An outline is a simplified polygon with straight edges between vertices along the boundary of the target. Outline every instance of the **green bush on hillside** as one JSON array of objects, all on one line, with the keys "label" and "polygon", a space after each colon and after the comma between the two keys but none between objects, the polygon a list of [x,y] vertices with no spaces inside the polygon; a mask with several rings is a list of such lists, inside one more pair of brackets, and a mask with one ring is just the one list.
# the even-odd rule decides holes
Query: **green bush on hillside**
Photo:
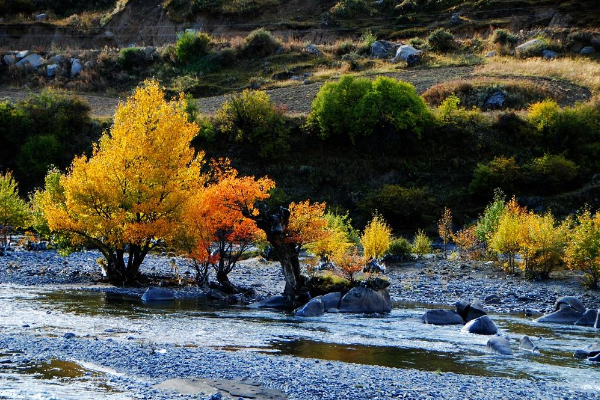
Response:
[{"label": "green bush on hillside", "polygon": [[215,126],[232,141],[244,144],[253,149],[262,157],[275,157],[284,154],[289,150],[288,131],[282,109],[277,108],[268,95],[263,91],[256,91],[246,90],[241,93],[231,96],[215,114]]},{"label": "green bush on hillside", "polygon": [[500,46],[510,45],[515,45],[518,41],[518,36],[511,34],[508,30],[504,29],[496,29],[493,33],[491,39],[492,43],[502,45]]},{"label": "green bush on hillside", "polygon": [[318,129],[323,139],[331,136],[344,137],[348,136],[353,143],[359,136],[371,136],[383,130],[392,129],[397,132],[404,131],[414,132],[419,138],[424,128],[432,119],[432,114],[411,84],[384,77],[380,77],[372,81],[365,78],[356,78],[349,76],[344,76],[337,82],[331,82],[323,85],[312,104],[311,111],[307,121],[308,125]]},{"label": "green bush on hillside", "polygon": [[442,28],[439,28],[435,30],[428,36],[427,41],[431,49],[444,53],[453,50],[457,48],[457,44],[453,34],[447,30]]},{"label": "green bush on hillside", "polygon": [[117,61],[120,67],[126,70],[132,71],[135,68],[140,68],[146,65],[146,58],[144,53],[142,49],[138,47],[128,47],[120,50],[119,55]]},{"label": "green bush on hillside", "polygon": [[199,32],[185,32],[177,41],[175,49],[177,60],[182,63],[189,63],[195,61],[200,57],[207,54],[209,45],[211,41],[211,38],[208,34]]},{"label": "green bush on hillside", "polygon": [[469,190],[473,194],[481,196],[488,197],[493,193],[496,188],[500,188],[506,193],[514,193],[522,179],[521,169],[517,164],[513,156],[509,158],[501,156],[495,158],[487,163],[479,163],[474,171],[472,180],[469,186]]},{"label": "green bush on hillside", "polygon": [[572,161],[566,158],[562,155],[555,155],[545,154],[543,157],[535,158],[524,167],[528,190],[536,194],[553,194],[573,188],[573,184],[577,181],[579,174],[579,167]]},{"label": "green bush on hillside", "polygon": [[388,184],[366,195],[359,205],[366,215],[376,209],[393,227],[413,228],[424,223],[428,223],[432,217],[431,213],[434,208],[434,202],[428,190],[424,188],[410,188],[392,184]]},{"label": "green bush on hillside", "polygon": [[242,48],[244,55],[251,58],[259,58],[268,56],[274,54],[281,47],[281,43],[267,30],[263,28],[259,28],[249,33]]}]

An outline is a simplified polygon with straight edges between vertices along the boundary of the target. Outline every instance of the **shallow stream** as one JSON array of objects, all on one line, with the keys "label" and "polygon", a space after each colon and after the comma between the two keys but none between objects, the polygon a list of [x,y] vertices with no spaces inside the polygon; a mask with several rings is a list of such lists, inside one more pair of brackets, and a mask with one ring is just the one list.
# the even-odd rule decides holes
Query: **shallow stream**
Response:
[{"label": "shallow stream", "polygon": [[[139,298],[99,291],[46,289],[0,285],[0,325],[5,333],[25,333],[38,336],[59,337],[70,331],[80,337],[135,341],[159,348],[164,343],[186,346],[205,346],[232,351],[251,351],[392,367],[485,376],[498,376],[553,381],[572,388],[600,390],[600,365],[572,358],[573,352],[598,340],[600,336],[597,330],[590,328],[542,325],[523,315],[491,314],[492,318],[504,334],[512,339],[513,356],[500,356],[486,352],[487,337],[460,332],[460,326],[437,327],[423,324],[419,318],[429,306],[417,304],[395,304],[393,311],[387,316],[371,316],[331,314],[316,318],[297,318],[280,311],[251,309],[244,307],[221,307],[198,300],[182,300],[159,304],[144,304]],[[32,363],[27,360],[3,363],[2,359],[20,359],[7,353],[8,349],[0,349],[0,398],[50,398],[71,399],[65,389],[73,385],[90,399],[122,399],[121,395],[106,384],[105,376],[114,373],[96,366],[86,365],[84,360],[49,360],[44,363]],[[540,350],[540,354],[527,354],[518,350],[518,341],[522,335],[529,335]],[[24,390],[28,396],[19,397],[18,390]]]}]

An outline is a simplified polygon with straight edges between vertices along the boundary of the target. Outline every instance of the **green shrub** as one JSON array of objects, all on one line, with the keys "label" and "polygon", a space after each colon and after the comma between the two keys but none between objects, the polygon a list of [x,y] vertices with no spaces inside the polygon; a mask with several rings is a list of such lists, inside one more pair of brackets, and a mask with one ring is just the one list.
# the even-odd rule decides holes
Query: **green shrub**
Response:
[{"label": "green shrub", "polygon": [[412,252],[418,256],[422,257],[432,252],[432,242],[422,230],[418,230],[412,244]]},{"label": "green shrub", "polygon": [[377,40],[376,34],[375,36],[370,29],[366,29],[361,36],[361,45],[363,52],[369,52],[372,44]]},{"label": "green shrub", "polygon": [[481,242],[488,242],[495,232],[498,226],[500,218],[504,211],[506,202],[504,194],[501,189],[495,189],[493,199],[486,207],[483,214],[479,217],[474,231],[475,231],[475,238]]},{"label": "green shrub", "polygon": [[370,8],[365,0],[339,0],[330,10],[331,15],[336,19],[349,19],[358,16],[364,17],[366,15],[370,15]]},{"label": "green shrub", "polygon": [[542,157],[536,158],[524,166],[526,179],[528,184],[527,186],[532,193],[539,194],[551,194],[563,192],[573,187],[573,184],[577,181],[579,174],[579,167],[572,161],[566,158],[562,155],[554,155],[546,154]]},{"label": "green shrub", "polygon": [[13,170],[15,177],[20,182],[20,189],[25,193],[42,184],[47,170],[51,164],[64,169],[70,164],[75,154],[80,154],[90,149],[92,141],[98,137],[103,127],[90,119],[90,107],[78,98],[52,91],[45,91],[37,95],[32,95],[24,100],[15,103],[7,102],[0,102],[0,168]]},{"label": "green shrub", "polygon": [[444,53],[453,50],[457,49],[457,44],[454,37],[452,33],[447,30],[442,28],[438,28],[429,35],[427,39],[428,44],[434,51],[438,51]]},{"label": "green shrub", "polygon": [[410,255],[412,250],[412,246],[408,239],[403,237],[399,237],[392,240],[389,248],[387,252],[389,255],[400,258],[404,258]]},{"label": "green shrub", "polygon": [[496,29],[493,33],[491,39],[491,43],[498,44],[502,46],[509,45],[515,45],[518,41],[518,36],[511,34],[508,30],[502,29]]},{"label": "green shrub", "polygon": [[177,40],[175,48],[175,53],[178,61],[182,63],[190,63],[196,60],[201,56],[208,54],[208,47],[212,39],[208,34],[197,32],[184,32],[178,40]]},{"label": "green shrub", "polygon": [[142,49],[138,47],[128,47],[120,50],[117,62],[121,68],[131,71],[135,68],[139,68],[143,67],[146,63],[146,59],[144,53]]},{"label": "green shrub", "polygon": [[495,158],[487,163],[479,163],[474,171],[472,180],[469,186],[469,191],[473,194],[483,196],[490,196],[493,192],[495,188],[500,188],[507,193],[514,193],[522,178],[521,169],[517,164],[513,157],[508,158],[501,156]]},{"label": "green shrub", "polygon": [[411,228],[430,221],[431,214],[429,215],[434,207],[433,200],[431,196],[427,190],[423,188],[409,188],[398,185],[389,184],[383,186],[377,190],[368,194],[360,203],[360,207],[365,213],[369,213],[377,209],[388,222],[395,227]]},{"label": "green shrub", "polygon": [[538,42],[529,46],[524,49],[519,50],[517,54],[521,57],[526,58],[532,57],[536,57],[541,55],[543,50],[547,49],[551,43],[545,38],[537,38]]},{"label": "green shrub", "polygon": [[259,28],[249,33],[245,40],[242,51],[247,57],[254,58],[259,58],[268,56],[276,53],[281,46],[281,43],[267,30],[263,28]]},{"label": "green shrub", "polygon": [[351,76],[344,76],[337,82],[329,82],[322,86],[312,104],[307,123],[319,130],[322,137],[327,138],[331,136],[344,137],[348,136],[353,143],[360,136],[370,136],[390,128],[397,132],[403,131],[413,132],[419,137],[424,128],[432,119],[431,113],[412,85],[408,83],[384,77],[380,77],[372,81],[365,78],[355,78]]},{"label": "green shrub", "polygon": [[418,37],[412,38],[407,43],[417,49],[423,49],[425,48],[427,44],[426,41],[421,38]]},{"label": "green shrub", "polygon": [[275,157],[286,153],[289,149],[289,135],[282,109],[278,109],[264,91],[256,91],[246,90],[241,93],[231,96],[216,113],[215,124],[221,132],[231,140],[239,143],[243,143],[250,147],[262,157]]}]

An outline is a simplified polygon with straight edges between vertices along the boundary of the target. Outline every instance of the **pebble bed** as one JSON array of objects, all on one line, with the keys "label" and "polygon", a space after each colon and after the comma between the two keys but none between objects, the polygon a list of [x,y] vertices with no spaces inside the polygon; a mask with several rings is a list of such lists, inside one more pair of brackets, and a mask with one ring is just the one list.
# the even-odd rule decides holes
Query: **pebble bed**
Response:
[{"label": "pebble bed", "polygon": [[[89,362],[116,370],[120,374],[107,374],[107,384],[130,395],[132,399],[158,399],[189,398],[209,400],[209,395],[185,395],[152,388],[158,383],[170,378],[250,378],[261,383],[266,387],[280,389],[291,399],[584,399],[600,399],[598,391],[569,390],[548,382],[439,373],[264,354],[244,351],[235,352],[218,350],[207,347],[182,347],[171,344],[77,336],[68,339],[64,337],[40,337],[24,332],[18,335],[3,333],[0,327],[0,353],[23,352],[12,356],[14,363],[57,359]],[[449,305],[460,298],[482,299],[492,294],[497,295],[500,302],[485,306],[493,311],[508,312],[529,310],[548,311],[557,297],[564,295],[580,296],[587,307],[597,307],[600,303],[598,293],[584,291],[575,279],[544,282],[530,282],[517,278],[499,279],[482,264],[465,264],[437,260],[420,262],[390,268],[388,276],[392,283],[390,292],[394,300]],[[80,252],[63,258],[52,251],[34,252],[16,251],[5,257],[0,257],[0,284],[44,285],[94,288],[105,290],[140,293],[144,289],[125,289],[96,284],[102,278],[95,260],[100,256],[97,252]],[[249,260],[242,263],[231,275],[232,283],[255,288],[260,297],[280,293],[283,289],[283,277],[278,264]],[[182,259],[152,254],[145,262],[142,273],[156,277],[174,274],[173,261],[180,277],[191,276],[193,272]],[[202,295],[202,291],[192,286],[176,290],[177,297]]]}]

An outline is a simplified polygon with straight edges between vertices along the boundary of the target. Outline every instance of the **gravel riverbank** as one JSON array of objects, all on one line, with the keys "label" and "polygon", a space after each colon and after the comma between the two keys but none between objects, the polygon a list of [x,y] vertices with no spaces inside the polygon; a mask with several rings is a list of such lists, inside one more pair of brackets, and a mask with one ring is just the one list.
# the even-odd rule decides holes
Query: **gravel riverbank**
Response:
[{"label": "gravel riverbank", "polygon": [[[115,338],[91,334],[68,339],[25,329],[19,333],[0,329],[0,362],[4,365],[43,362],[54,359],[91,363],[114,371],[105,372],[107,385],[131,399],[157,399],[190,398],[207,400],[219,398],[205,395],[187,395],[154,386],[170,378],[250,379],[265,388],[279,389],[291,399],[558,399],[600,399],[596,383],[590,382],[590,388],[567,389],[554,382],[440,373],[267,354],[250,351],[225,351],[211,348],[209,343],[195,343],[192,347],[171,341],[158,341],[119,337]],[[574,295],[581,298],[588,308],[600,306],[599,294],[583,290],[575,277],[567,274],[546,282],[529,282],[516,277],[508,277],[486,264],[425,260],[390,267],[388,274],[391,283],[390,290],[393,300],[449,305],[460,298],[484,300],[488,295],[496,295],[498,300],[486,305],[489,310],[498,312],[547,311],[559,295]],[[116,288],[99,283],[102,277],[95,261],[100,255],[96,252],[81,252],[62,258],[52,251],[36,252],[14,251],[9,257],[0,257],[0,285],[34,285],[50,289],[73,288],[141,294],[144,289]],[[231,274],[231,281],[239,285],[255,288],[259,297],[282,293],[284,283],[279,264],[254,259],[245,261]],[[150,277],[191,276],[193,272],[183,259],[151,254],[145,262],[142,272]],[[192,286],[175,290],[178,298],[204,295],[202,291]],[[498,363],[508,362],[503,356],[499,356]]]}]

